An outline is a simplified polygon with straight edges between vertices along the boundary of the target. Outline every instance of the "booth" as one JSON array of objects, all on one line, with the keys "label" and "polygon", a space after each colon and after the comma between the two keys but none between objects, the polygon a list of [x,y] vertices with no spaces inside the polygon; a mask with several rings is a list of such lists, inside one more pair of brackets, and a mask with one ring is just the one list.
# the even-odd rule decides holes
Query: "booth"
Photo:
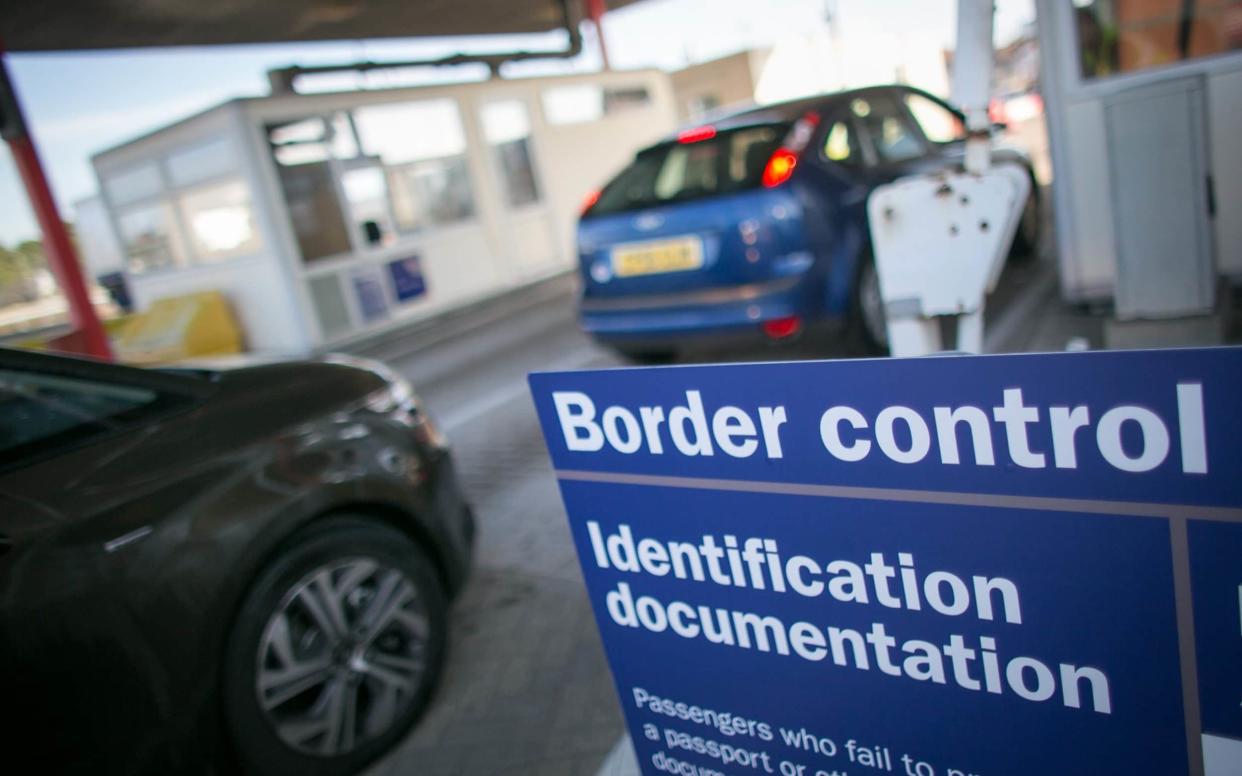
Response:
[{"label": "booth", "polygon": [[667,74],[646,70],[318,94],[290,94],[234,100],[100,153],[92,159],[108,221],[122,250],[129,289],[139,311],[160,299],[204,291],[220,291],[236,311],[251,350],[302,353],[334,347],[565,271],[573,266],[575,224],[582,199],[628,162],[635,151],[672,130],[677,119]]}]

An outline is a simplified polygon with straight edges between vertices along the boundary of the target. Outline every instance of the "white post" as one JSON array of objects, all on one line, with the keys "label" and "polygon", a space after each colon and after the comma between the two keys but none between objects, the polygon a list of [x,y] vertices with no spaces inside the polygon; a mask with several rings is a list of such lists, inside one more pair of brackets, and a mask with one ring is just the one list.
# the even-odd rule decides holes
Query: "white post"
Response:
[{"label": "white post", "polygon": [[953,67],[952,90],[953,101],[965,111],[968,136],[965,153],[965,169],[970,174],[982,174],[990,164],[990,141],[991,123],[988,113],[993,67],[993,0],[958,0],[956,42]]}]

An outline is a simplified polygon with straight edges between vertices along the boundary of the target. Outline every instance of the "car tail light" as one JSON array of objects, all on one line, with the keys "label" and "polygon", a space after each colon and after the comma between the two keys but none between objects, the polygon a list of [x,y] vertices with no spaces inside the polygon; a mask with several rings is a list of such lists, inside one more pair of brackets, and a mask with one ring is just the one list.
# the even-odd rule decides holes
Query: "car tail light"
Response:
[{"label": "car tail light", "polygon": [[714,126],[707,125],[684,130],[677,135],[677,139],[678,143],[685,144],[696,143],[716,137],[717,131]]},{"label": "car tail light", "polygon": [[762,173],[762,184],[769,188],[779,186],[788,180],[792,175],[797,163],[798,155],[789,149],[782,147],[777,149],[769,159]]},{"label": "car tail light", "polygon": [[819,114],[812,112],[807,112],[794,123],[782,144],[770,157],[763,171],[761,180],[763,185],[770,188],[778,186],[789,180],[793,173],[801,153],[808,145],[820,120]]},{"label": "car tail light", "polygon": [[794,335],[798,333],[802,330],[802,322],[800,317],[796,315],[773,319],[766,321],[762,324],[762,328],[766,336],[774,340],[783,339]]},{"label": "car tail light", "polygon": [[602,190],[596,189],[587,194],[580,207],[579,214],[580,217],[585,216],[588,211],[594,206],[599,199],[602,193]]}]

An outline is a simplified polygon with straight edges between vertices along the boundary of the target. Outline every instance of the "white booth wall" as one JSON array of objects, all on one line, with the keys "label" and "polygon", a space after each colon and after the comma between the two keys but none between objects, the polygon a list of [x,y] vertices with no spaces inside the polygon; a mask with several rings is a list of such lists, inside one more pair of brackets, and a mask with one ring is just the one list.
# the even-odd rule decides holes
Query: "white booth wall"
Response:
[{"label": "white booth wall", "polygon": [[[311,346],[294,291],[293,278],[283,271],[285,264],[273,239],[279,214],[268,207],[258,180],[258,161],[249,144],[244,114],[238,102],[222,105],[95,156],[92,161],[115,236],[127,258],[125,273],[136,309],[143,310],[159,299],[203,291],[219,291],[228,298],[245,332],[248,345],[252,350],[302,352]],[[239,223],[194,222],[200,212],[218,212],[223,208],[195,204],[203,197],[218,197],[225,188],[224,202],[250,214]],[[230,234],[221,235],[225,242],[212,244],[212,233],[231,230],[237,244],[229,245]]]},{"label": "white booth wall", "polygon": [[[1161,2],[1070,3],[1066,0],[1037,0],[1042,76],[1054,169],[1053,192],[1062,294],[1069,301],[1116,300],[1122,317],[1163,316],[1209,312],[1217,275],[1242,278],[1242,193],[1242,59],[1241,40],[1220,51],[1195,27],[1193,45],[1206,49],[1199,55],[1175,61],[1142,62],[1143,53],[1129,52],[1107,72],[1087,78],[1083,71],[1082,17],[1097,5],[1132,13],[1158,13]],[[1159,228],[1161,203],[1170,211],[1184,207],[1187,219],[1201,219],[1204,224],[1161,261],[1133,268],[1125,282],[1132,287],[1118,289],[1118,260],[1125,260],[1126,240],[1143,239],[1142,229]],[[1149,132],[1150,139],[1168,138],[1168,144],[1148,143],[1151,156],[1136,163],[1119,142],[1119,120],[1136,115],[1142,118],[1128,129]],[[1151,101],[1152,113],[1127,113],[1124,108],[1127,101]],[[1202,179],[1173,160],[1173,153],[1202,166]],[[1202,13],[1228,13],[1228,2],[1199,4]],[[1160,104],[1185,105],[1191,109],[1159,114]],[[1208,214],[1209,184],[1215,201],[1215,217]],[[1148,207],[1129,207],[1137,193]],[[1181,293],[1164,284],[1190,284]],[[1132,297],[1136,298],[1133,316],[1126,312]],[[1206,17],[1195,24],[1216,23]]]},{"label": "white booth wall", "polygon": [[576,215],[585,197],[633,158],[633,152],[675,128],[675,110],[667,75],[657,71],[634,71],[341,93],[279,96],[233,101],[97,155],[93,162],[114,231],[127,255],[127,277],[139,310],[159,298],[206,290],[222,291],[235,308],[252,351],[304,352],[326,348],[467,304],[574,267]]}]

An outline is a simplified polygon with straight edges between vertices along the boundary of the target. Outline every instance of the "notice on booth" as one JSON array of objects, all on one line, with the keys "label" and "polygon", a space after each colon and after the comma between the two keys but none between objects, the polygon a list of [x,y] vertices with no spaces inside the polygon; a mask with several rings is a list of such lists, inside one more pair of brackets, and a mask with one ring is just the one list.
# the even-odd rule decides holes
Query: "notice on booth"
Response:
[{"label": "notice on booth", "polygon": [[1212,349],[666,367],[531,375],[530,382],[597,621],[643,774],[1002,776],[1137,774],[1231,776],[1242,774],[1242,407],[1242,349]]}]

